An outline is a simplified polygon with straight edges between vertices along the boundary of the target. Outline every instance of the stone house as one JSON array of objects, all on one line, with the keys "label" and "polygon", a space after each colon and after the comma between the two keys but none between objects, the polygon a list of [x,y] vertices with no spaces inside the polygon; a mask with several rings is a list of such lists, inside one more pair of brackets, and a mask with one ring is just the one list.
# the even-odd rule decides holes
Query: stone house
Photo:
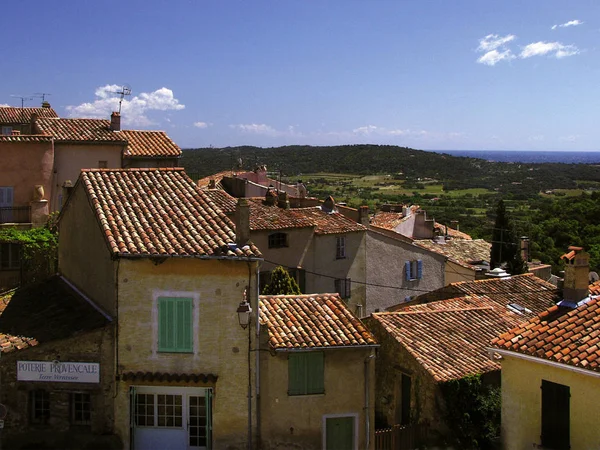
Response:
[{"label": "stone house", "polygon": [[2,384],[0,400],[8,409],[2,436],[2,448],[89,448],[94,445],[109,449],[122,448],[119,439],[114,435],[113,420],[113,391],[114,370],[113,345],[113,319],[62,277],[55,276],[43,282],[3,294],[0,298],[0,343],[2,354],[0,369]]},{"label": "stone house", "polygon": [[162,131],[136,130],[122,130],[120,124],[121,118],[119,113],[113,112],[110,120],[96,119],[33,118],[32,129],[35,134],[53,137],[54,147],[54,168],[50,200],[50,211],[58,211],[66,200],[79,176],[80,169],[90,168],[103,168],[170,167],[176,166],[181,153],[179,147]]},{"label": "stone house", "polygon": [[441,388],[443,383],[475,374],[484,374],[484,382],[498,384],[500,365],[489,358],[486,350],[491,339],[534,316],[554,304],[558,293],[557,288],[529,274],[507,279],[494,279],[457,283],[436,291],[441,298],[420,296],[411,304],[399,304],[390,312],[375,313],[365,322],[381,346],[376,363],[376,414],[380,425],[420,423],[429,423],[435,437],[442,438],[448,431],[448,425],[445,421],[445,408]]},{"label": "stone house", "polygon": [[[288,198],[285,192],[279,196],[271,190],[265,198],[247,198],[250,209],[250,235],[252,240],[261,250],[265,260],[261,264],[260,281],[262,285],[268,283],[271,271],[278,266],[284,266],[296,280],[302,293],[338,292],[352,311],[360,317],[365,315],[366,303],[366,227],[336,211],[332,199],[319,206],[290,208]],[[222,190],[210,188],[207,193],[221,209],[233,216],[235,206],[235,199]]]},{"label": "stone house", "polygon": [[300,448],[304,450],[319,449],[374,449],[374,362],[376,342],[372,335],[350,311],[338,294],[291,295],[260,296],[261,349],[260,356],[260,432],[262,448],[266,450]]},{"label": "stone house", "polygon": [[61,213],[60,221],[59,266],[62,275],[106,312],[116,317],[114,359],[114,430],[127,449],[210,448],[242,449],[256,433],[256,404],[251,402],[255,368],[249,349],[255,345],[256,318],[246,330],[238,322],[238,306],[247,299],[253,311],[257,311],[257,267],[261,254],[248,240],[248,210],[241,204],[237,216],[237,236],[233,224],[181,169],[100,169],[83,171]]},{"label": "stone house", "polygon": [[597,418],[600,413],[600,347],[600,298],[596,289],[588,289],[589,255],[579,247],[570,247],[569,252],[561,257],[566,261],[563,297],[558,304],[494,339],[489,350],[493,360],[502,365],[502,440],[504,449],[541,448],[568,449],[587,449],[596,448],[600,439],[600,433],[597,426]]},{"label": "stone house", "polygon": [[366,248],[367,261],[366,268],[366,293],[367,299],[366,314],[382,311],[401,302],[410,301],[416,296],[429,291],[441,288],[445,285],[444,271],[447,258],[439,253],[431,251],[416,245],[411,239],[393,231],[378,227],[370,224],[367,231]]},{"label": "stone house", "polygon": [[57,118],[58,115],[48,102],[44,101],[41,107],[20,107],[0,106],[0,135],[6,136],[17,135],[28,135],[33,134],[31,127],[32,122],[32,118],[36,117],[41,118]]}]

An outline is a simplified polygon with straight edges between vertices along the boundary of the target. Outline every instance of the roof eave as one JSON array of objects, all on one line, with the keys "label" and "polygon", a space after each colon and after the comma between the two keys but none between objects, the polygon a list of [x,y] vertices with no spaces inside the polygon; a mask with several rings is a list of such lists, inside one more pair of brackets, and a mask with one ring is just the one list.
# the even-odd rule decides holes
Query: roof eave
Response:
[{"label": "roof eave", "polygon": [[366,344],[362,345],[358,345],[336,346],[328,346],[308,347],[304,347],[300,348],[294,347],[290,348],[288,347],[278,348],[274,348],[275,351],[284,353],[287,352],[303,352],[320,351],[334,349],[356,349],[360,348],[362,349],[375,348],[379,348],[381,344]]}]

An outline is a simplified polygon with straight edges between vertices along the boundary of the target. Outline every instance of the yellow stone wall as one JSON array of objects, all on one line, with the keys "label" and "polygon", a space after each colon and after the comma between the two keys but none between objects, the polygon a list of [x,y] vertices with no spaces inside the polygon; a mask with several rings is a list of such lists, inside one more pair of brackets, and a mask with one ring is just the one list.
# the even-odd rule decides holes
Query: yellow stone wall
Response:
[{"label": "yellow stone wall", "polygon": [[475,270],[467,268],[448,260],[445,266],[445,285],[456,282],[465,281],[471,281],[475,280]]},{"label": "yellow stone wall", "polygon": [[597,423],[600,412],[600,377],[587,375],[560,368],[508,356],[502,362],[502,432],[503,448],[507,450],[520,450],[528,448],[541,448],[541,382],[545,380],[565,385],[570,387],[570,448],[580,450],[597,449],[600,445],[600,430]]},{"label": "yellow stone wall", "polygon": [[111,255],[107,243],[84,190],[84,186],[80,183],[71,194],[71,198],[63,211],[59,225],[60,233],[58,257],[59,272],[85,294],[112,316],[116,313],[115,307],[116,271],[117,263],[111,259]]},{"label": "yellow stone wall", "polygon": [[[244,448],[247,433],[248,331],[240,328],[236,311],[249,280],[250,267],[251,299],[252,307],[256,312],[256,264],[242,261],[207,260],[188,258],[171,258],[154,263],[148,259],[121,259],[118,276],[119,285],[118,302],[119,316],[117,365],[119,373],[130,372],[154,372],[204,374],[213,374],[219,376],[214,388],[213,423],[213,448]],[[157,352],[157,316],[152,309],[158,296],[185,296],[194,298],[195,324],[195,348],[193,354]],[[129,385],[186,385],[181,383],[170,383],[119,382],[115,400],[117,432],[125,443],[129,443]],[[252,372],[254,365],[254,353],[252,353]],[[253,339],[255,331],[252,327]]]},{"label": "yellow stone wall", "polygon": [[[285,449],[298,449],[309,450],[322,448],[323,428],[323,416],[330,414],[350,415],[358,414],[357,426],[359,433],[358,449],[365,449],[365,389],[364,360],[375,350],[368,348],[363,349],[335,349],[325,350],[325,377],[324,382],[325,394],[313,395],[288,396],[288,352],[279,352],[274,355],[267,352],[261,352],[260,374],[261,378],[261,439],[264,450]],[[369,363],[370,389],[370,444],[368,448],[373,449],[374,431],[374,411],[375,363],[372,358]]]}]

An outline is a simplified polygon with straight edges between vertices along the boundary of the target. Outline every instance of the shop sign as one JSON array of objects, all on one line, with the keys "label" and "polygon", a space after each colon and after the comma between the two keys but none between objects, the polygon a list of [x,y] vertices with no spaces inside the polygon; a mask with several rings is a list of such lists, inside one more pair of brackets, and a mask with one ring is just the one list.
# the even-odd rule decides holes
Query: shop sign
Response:
[{"label": "shop sign", "polygon": [[99,383],[100,379],[100,363],[76,362],[46,361],[17,361],[17,381],[35,381],[58,382],[81,383]]}]

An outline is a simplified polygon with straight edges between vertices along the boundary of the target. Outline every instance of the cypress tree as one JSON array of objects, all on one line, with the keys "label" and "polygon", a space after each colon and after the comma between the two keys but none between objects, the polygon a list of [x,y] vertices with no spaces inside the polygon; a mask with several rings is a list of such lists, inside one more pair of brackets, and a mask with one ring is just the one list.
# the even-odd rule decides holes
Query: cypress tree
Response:
[{"label": "cypress tree", "polygon": [[288,272],[281,266],[277,266],[271,274],[271,280],[269,284],[265,285],[262,292],[263,295],[284,295],[301,294],[300,289],[294,278],[292,278]]},{"label": "cypress tree", "polygon": [[504,202],[501,199],[498,203],[496,211],[496,218],[494,228],[492,235],[492,245],[490,259],[490,265],[492,269],[498,267],[505,262],[512,262],[516,257],[519,252],[516,240],[516,234],[509,216],[506,211]]}]

